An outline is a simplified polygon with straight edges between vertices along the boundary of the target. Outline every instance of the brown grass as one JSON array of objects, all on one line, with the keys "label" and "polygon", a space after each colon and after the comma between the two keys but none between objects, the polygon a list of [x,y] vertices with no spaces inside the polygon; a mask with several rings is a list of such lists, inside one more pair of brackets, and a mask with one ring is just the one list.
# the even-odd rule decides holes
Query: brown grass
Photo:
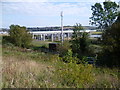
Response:
[{"label": "brown grass", "polygon": [[[63,78],[59,78],[60,74],[55,72],[57,71],[60,66],[61,69],[65,69],[65,68],[69,69],[67,66],[66,68],[64,64],[58,56],[58,55],[49,54],[41,52],[33,51],[27,51],[23,49],[15,47],[11,47],[5,46],[3,48],[3,55],[2,60],[3,64],[2,71],[2,79],[2,88],[60,88],[67,87],[71,88],[72,86],[65,86],[65,82],[60,82],[60,80],[64,80],[64,78]],[[89,84],[83,86],[86,88],[91,88],[89,87],[100,88],[119,88],[120,86],[118,76],[118,69],[102,68],[97,68],[93,67],[91,72],[93,75],[96,81],[91,84],[92,83],[87,83]],[[85,77],[88,69],[86,67],[86,73],[83,74],[83,77]],[[72,67],[73,71],[74,71],[78,68]],[[71,75],[70,71],[68,75],[68,76]],[[63,73],[62,75],[66,76],[67,75]],[[65,79],[69,79],[71,78],[67,77]],[[73,83],[73,88],[74,87],[75,87]],[[75,74],[77,73],[76,71]],[[73,75],[74,77],[74,74]],[[77,77],[76,78],[77,80]]]},{"label": "brown grass", "polygon": [[[45,87],[49,86],[47,84],[48,79],[52,76],[51,72],[55,69],[54,68],[49,66],[50,65],[44,64],[39,62],[39,63],[35,61],[29,60],[21,60],[20,58],[16,58],[11,56],[7,57],[3,57],[3,83],[4,81],[3,87],[11,87],[13,88],[18,87],[16,88],[21,87]],[[47,74],[49,75],[44,75]]]}]

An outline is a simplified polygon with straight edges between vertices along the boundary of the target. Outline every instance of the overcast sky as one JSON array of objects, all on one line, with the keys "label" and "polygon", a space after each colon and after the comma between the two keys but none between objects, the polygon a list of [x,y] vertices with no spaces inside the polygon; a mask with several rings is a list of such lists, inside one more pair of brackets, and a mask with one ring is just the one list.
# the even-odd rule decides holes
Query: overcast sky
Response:
[{"label": "overcast sky", "polygon": [[[60,26],[60,12],[63,11],[63,16],[64,20],[63,24],[66,25],[75,25],[75,23],[80,23],[84,26],[88,26],[89,24],[89,17],[90,17],[92,12],[91,9],[91,5],[94,5],[94,3],[98,2],[102,3],[105,0],[2,0],[1,4],[0,2],[0,8],[3,10],[0,10],[0,22],[1,20],[0,25],[0,29],[1,27],[6,28],[10,28],[8,27],[12,24],[24,26],[29,27],[41,27],[56,26]],[[115,0],[113,1],[117,2],[120,0]]]}]

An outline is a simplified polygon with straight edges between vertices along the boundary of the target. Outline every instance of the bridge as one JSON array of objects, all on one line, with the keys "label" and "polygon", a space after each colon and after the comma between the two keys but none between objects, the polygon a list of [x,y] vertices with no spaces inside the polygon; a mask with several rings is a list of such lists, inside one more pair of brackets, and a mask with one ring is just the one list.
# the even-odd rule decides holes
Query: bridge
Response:
[{"label": "bridge", "polygon": [[[57,40],[60,41],[61,39],[61,31],[30,31],[30,33],[31,33],[33,37],[31,38],[35,39],[42,40],[44,41],[49,38],[51,39],[51,41]],[[72,36],[73,30],[65,30],[64,29],[63,34],[64,39],[66,37],[68,39]],[[82,30],[79,32],[86,32],[91,33],[89,32],[94,32],[97,30]]]}]

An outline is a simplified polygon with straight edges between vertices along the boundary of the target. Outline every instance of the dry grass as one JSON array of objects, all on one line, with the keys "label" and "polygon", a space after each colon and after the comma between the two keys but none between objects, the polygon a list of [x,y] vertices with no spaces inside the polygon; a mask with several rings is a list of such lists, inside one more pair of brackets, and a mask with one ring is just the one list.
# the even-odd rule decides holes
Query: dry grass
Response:
[{"label": "dry grass", "polygon": [[25,88],[32,87],[45,87],[52,86],[53,88],[52,83],[48,83],[49,80],[50,82],[50,79],[48,78],[52,77],[52,76],[51,72],[54,71],[54,68],[49,66],[50,65],[44,64],[39,62],[39,63],[35,61],[31,60],[27,60],[27,59],[25,60],[17,57],[17,58],[13,56],[8,56],[10,57],[3,57],[3,87],[10,87],[14,88],[17,87],[17,88],[21,87]]},{"label": "dry grass", "polygon": [[[119,88],[120,86],[119,81],[120,83],[119,79],[117,71],[118,73],[118,69],[109,69],[109,71],[106,67],[106,69],[103,69],[107,72],[102,72],[102,71],[99,73],[96,72],[95,75],[95,81],[93,85],[91,86],[95,88],[97,87],[98,88]],[[115,73],[114,74],[114,72],[115,72]]]},{"label": "dry grass", "polygon": [[[60,74],[56,73],[56,72],[60,66],[61,69],[70,68],[66,67],[65,67],[64,63],[60,61],[59,57],[56,55],[48,54],[40,52],[32,51],[27,51],[27,52],[23,49],[15,47],[9,47],[4,46],[3,49],[3,55],[2,60],[3,64],[2,73],[2,88],[60,88],[67,87],[71,88],[72,86],[75,87],[74,84],[70,86],[64,86],[65,82],[62,82],[61,84],[60,80],[64,80],[63,78],[59,78]],[[83,87],[87,88],[91,88],[89,87],[100,88],[120,88],[120,86],[118,76],[120,75],[118,71],[118,69],[100,68],[95,68],[93,67],[91,72],[93,75],[95,79],[96,80],[92,83],[94,84],[89,83]],[[77,69],[77,68],[72,67],[73,71]],[[86,76],[84,72],[83,78],[85,76]],[[67,75],[63,73],[64,77],[65,76]],[[67,79],[69,79],[69,77],[64,78]],[[71,74],[70,72],[69,74]]]}]

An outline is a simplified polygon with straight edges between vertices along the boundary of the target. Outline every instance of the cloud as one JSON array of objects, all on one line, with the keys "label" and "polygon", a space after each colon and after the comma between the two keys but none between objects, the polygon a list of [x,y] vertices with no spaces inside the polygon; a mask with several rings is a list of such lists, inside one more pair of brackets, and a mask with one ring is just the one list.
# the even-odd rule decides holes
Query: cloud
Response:
[{"label": "cloud", "polygon": [[48,0],[0,0],[3,2],[48,2]]},{"label": "cloud", "polygon": [[[104,2],[106,0],[2,0],[2,2],[87,2],[85,3],[90,2]],[[110,1],[114,1],[118,2],[120,0],[112,0]]]},{"label": "cloud", "polygon": [[80,4],[82,3],[71,3],[73,4],[69,3],[54,3],[56,2],[52,3],[46,3],[40,2],[42,3],[38,2],[40,3],[36,2],[13,2],[11,3],[3,3],[3,14],[14,14],[12,13],[21,14],[33,15],[48,16],[54,16],[59,15],[62,10],[64,13],[64,15],[81,15],[79,14],[83,15],[89,13],[90,7],[90,3],[89,6],[84,3]]},{"label": "cloud", "polygon": [[[80,22],[85,24],[83,25],[88,25],[89,20],[89,16],[90,18],[92,12],[91,11],[91,5],[93,5],[97,0],[64,0],[48,0],[15,0],[2,0],[1,7],[2,5],[2,15],[5,16],[3,17],[8,19],[4,19],[4,23],[7,25],[12,22],[16,23],[15,22],[19,24],[19,23],[27,25],[28,22],[30,27],[30,25],[34,25],[33,26],[38,24],[39,25],[46,25],[46,26],[51,24],[52,25],[59,25],[60,13],[62,11],[63,11],[63,15],[65,18],[64,22],[67,24],[73,24],[77,22]],[[101,0],[101,2],[103,1],[105,0]],[[41,20],[41,24],[39,23]],[[22,19],[18,19],[21,18],[22,16]],[[21,22],[19,21],[22,20]],[[12,19],[11,17],[12,15]],[[9,16],[9,20],[8,18]]]},{"label": "cloud", "polygon": [[[84,2],[86,1],[84,0],[74,0],[74,3],[73,0],[56,0],[58,1],[54,0],[2,0],[2,8],[3,14],[21,14],[34,15],[38,15],[42,16],[42,15],[46,16],[50,15],[48,16],[54,16],[59,15],[62,10],[64,13],[64,15],[85,15],[89,16],[87,14],[91,13],[90,12],[91,5],[93,5],[93,2],[97,1],[101,1],[99,0],[86,0],[88,2]],[[103,1],[105,0],[100,0]],[[51,1],[53,2],[50,2]]]},{"label": "cloud", "polygon": [[[18,13],[22,14],[21,13],[33,15],[53,15],[51,16],[57,15],[61,12],[59,11],[65,11],[63,12],[67,15],[70,14],[68,15],[79,14],[83,14],[85,11],[86,13],[89,12],[89,11],[91,7],[89,6],[93,5],[94,2],[102,2],[106,0],[2,0],[3,15],[4,14],[10,14],[14,12],[15,14],[15,11],[18,15]],[[119,1],[117,0],[111,0],[114,1]]]}]

